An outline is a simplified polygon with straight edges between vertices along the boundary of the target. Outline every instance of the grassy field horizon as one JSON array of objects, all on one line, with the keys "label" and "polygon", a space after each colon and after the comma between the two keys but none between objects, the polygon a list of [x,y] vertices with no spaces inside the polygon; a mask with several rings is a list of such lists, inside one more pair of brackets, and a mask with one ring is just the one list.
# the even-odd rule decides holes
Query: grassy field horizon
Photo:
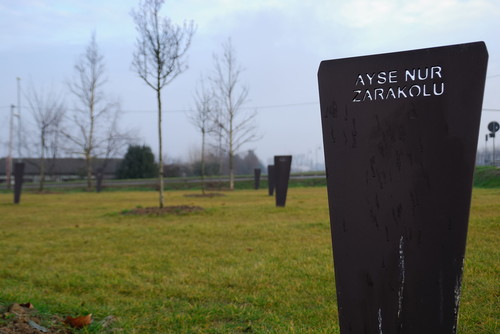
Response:
[{"label": "grassy field horizon", "polygon": [[[1,230],[0,304],[29,301],[44,312],[77,315],[92,313],[97,321],[112,315],[118,319],[113,327],[127,333],[339,333],[326,191],[326,187],[290,188],[286,208],[277,208],[266,190],[236,190],[213,198],[187,197],[200,191],[168,191],[165,205],[188,205],[204,207],[204,211],[178,215],[158,216],[133,216],[121,214],[133,208],[156,206],[157,192],[118,191],[99,193],[60,193],[46,194],[24,193],[20,205],[12,204],[12,194],[0,194]],[[474,188],[460,310],[458,333],[497,333],[500,315],[498,279],[499,269],[500,189],[484,189]],[[113,329],[100,329],[97,322],[81,332],[104,333]]]}]

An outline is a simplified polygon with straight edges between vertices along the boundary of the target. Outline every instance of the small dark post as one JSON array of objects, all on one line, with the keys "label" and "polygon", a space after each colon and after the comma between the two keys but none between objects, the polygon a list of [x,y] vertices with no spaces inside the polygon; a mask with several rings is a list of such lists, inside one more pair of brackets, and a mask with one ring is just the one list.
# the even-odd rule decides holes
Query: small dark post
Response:
[{"label": "small dark post", "polygon": [[285,206],[287,194],[289,177],[290,175],[290,170],[291,166],[292,156],[275,156],[274,159],[276,198],[276,206],[283,207]]},{"label": "small dark post", "polygon": [[473,43],[353,58],[323,61],[318,72],[321,114],[327,178],[331,231],[341,333],[428,334],[456,334],[471,195],[488,55],[484,42]]},{"label": "small dark post", "polygon": [[14,166],[14,179],[15,183],[14,188],[14,203],[17,204],[20,202],[22,187],[24,173],[25,163],[19,162],[21,163],[15,163]]},{"label": "small dark post", "polygon": [[267,169],[268,175],[268,190],[269,196],[273,196],[275,187],[275,169],[274,165],[268,165]]},{"label": "small dark post", "polygon": [[254,189],[258,190],[260,186],[260,182],[261,170],[260,168],[256,168],[255,170],[254,168]]},{"label": "small dark post", "polygon": [[97,168],[96,173],[96,192],[101,192],[102,188],[102,183],[104,175],[103,168]]}]

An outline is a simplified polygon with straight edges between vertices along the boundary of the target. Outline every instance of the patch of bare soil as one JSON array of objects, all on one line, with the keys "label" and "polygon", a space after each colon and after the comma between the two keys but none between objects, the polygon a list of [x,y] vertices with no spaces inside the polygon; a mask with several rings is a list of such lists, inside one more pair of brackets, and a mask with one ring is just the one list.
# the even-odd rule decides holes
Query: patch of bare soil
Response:
[{"label": "patch of bare soil", "polygon": [[[0,334],[38,334],[42,333],[55,334],[69,334],[76,333],[76,331],[89,325],[94,321],[91,314],[74,318],[70,316],[64,318],[59,315],[43,315],[42,317],[31,303],[20,304],[15,303],[7,307],[0,307]],[[102,330],[121,331],[121,329],[115,328],[111,328],[116,319],[115,317],[110,315],[96,323]]]},{"label": "patch of bare soil", "polygon": [[188,197],[205,198],[221,197],[226,196],[226,195],[222,193],[218,193],[214,192],[213,193],[197,194],[187,194],[183,196]]},{"label": "patch of bare soil", "polygon": [[11,305],[6,309],[0,310],[0,334],[38,334],[42,333],[57,334],[68,334],[74,332],[63,324],[64,319],[58,316],[54,316],[49,320],[44,322],[44,325],[41,325],[42,321],[36,310],[31,303],[21,304],[16,303]]},{"label": "patch of bare soil", "polygon": [[124,211],[123,214],[128,215],[169,215],[167,214],[173,215],[177,215],[195,212],[199,212],[204,210],[202,207],[196,206],[180,205],[182,206],[169,206],[161,208],[157,207],[153,207],[139,208]]}]

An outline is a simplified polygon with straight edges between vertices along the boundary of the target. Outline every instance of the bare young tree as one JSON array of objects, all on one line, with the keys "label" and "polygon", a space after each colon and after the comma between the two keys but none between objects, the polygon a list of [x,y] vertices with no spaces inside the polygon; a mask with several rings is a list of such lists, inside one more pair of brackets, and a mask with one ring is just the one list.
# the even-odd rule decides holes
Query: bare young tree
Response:
[{"label": "bare young tree", "polygon": [[240,76],[243,70],[237,63],[233,46],[230,38],[222,44],[222,55],[214,55],[214,62],[215,67],[212,79],[219,106],[217,115],[215,119],[220,130],[226,140],[230,181],[230,189],[234,190],[234,176],[235,172],[234,159],[236,152],[245,144],[258,139],[256,121],[255,123],[256,112],[246,112],[241,106],[247,101],[248,93],[248,88],[241,85]]},{"label": "bare young tree", "polygon": [[196,91],[194,101],[195,99],[196,108],[190,116],[191,123],[200,131],[202,136],[201,149],[201,169],[202,189],[202,193],[205,194],[205,157],[206,135],[212,131],[213,124],[214,100],[213,93],[209,91],[205,85],[203,78],[200,81],[200,85]]},{"label": "bare young tree", "polygon": [[133,57],[132,67],[141,79],[156,92],[158,111],[159,170],[159,205],[161,209],[164,205],[164,173],[162,143],[162,107],[161,90],[187,69],[185,57],[195,30],[193,22],[185,23],[181,26],[175,25],[169,19],[160,17],[160,11],[164,0],[141,0],[139,4],[138,10],[131,13],[135,23],[138,34],[136,48]]},{"label": "bare young tree", "polygon": [[103,86],[106,82],[104,58],[98,47],[94,32],[85,51],[75,65],[75,71],[73,79],[69,83],[69,87],[76,99],[76,106],[72,113],[70,120],[75,127],[62,132],[71,145],[71,151],[84,157],[86,164],[87,191],[92,190],[93,158],[105,156],[112,151],[108,146],[113,145],[114,149],[125,145],[120,145],[116,142],[124,143],[130,137],[126,134],[121,134],[117,128],[119,112],[119,107],[117,103],[111,103],[107,100]]},{"label": "bare young tree", "polygon": [[46,174],[46,159],[49,154],[53,157],[57,156],[59,134],[60,128],[65,112],[65,108],[63,96],[52,91],[53,90],[45,91],[42,89],[36,89],[32,86],[26,95],[26,99],[28,103],[28,107],[34,119],[40,148],[39,153],[40,160],[39,171],[39,190],[43,192]]}]

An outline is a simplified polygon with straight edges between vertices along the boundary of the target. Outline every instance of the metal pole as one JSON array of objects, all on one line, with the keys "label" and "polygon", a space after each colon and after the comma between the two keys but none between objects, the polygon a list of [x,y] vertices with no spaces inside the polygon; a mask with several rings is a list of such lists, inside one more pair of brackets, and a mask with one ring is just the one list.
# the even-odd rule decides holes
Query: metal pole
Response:
[{"label": "metal pole", "polygon": [[314,165],[315,163],[313,170],[316,170],[318,165],[318,149],[316,149],[315,152],[315,160]]},{"label": "metal pole", "polygon": [[492,164],[494,166],[496,166],[495,159],[495,136],[493,136],[493,151],[492,155],[493,159]]},{"label": "metal pole", "polygon": [[21,154],[22,146],[22,135],[21,104],[21,83],[20,85],[21,78],[17,76],[17,99],[18,119],[18,129],[17,133],[18,137],[18,161],[20,162],[22,159],[22,152]]},{"label": "metal pole", "polygon": [[11,189],[12,164],[12,156],[13,134],[13,126],[14,110],[15,106],[11,105],[10,121],[9,132],[9,136],[8,155],[6,161],[6,177],[7,189]]},{"label": "metal pole", "polygon": [[484,159],[484,164],[486,167],[487,163],[487,156],[488,156],[487,152],[487,148],[488,134],[486,134],[485,137],[485,144]]}]

